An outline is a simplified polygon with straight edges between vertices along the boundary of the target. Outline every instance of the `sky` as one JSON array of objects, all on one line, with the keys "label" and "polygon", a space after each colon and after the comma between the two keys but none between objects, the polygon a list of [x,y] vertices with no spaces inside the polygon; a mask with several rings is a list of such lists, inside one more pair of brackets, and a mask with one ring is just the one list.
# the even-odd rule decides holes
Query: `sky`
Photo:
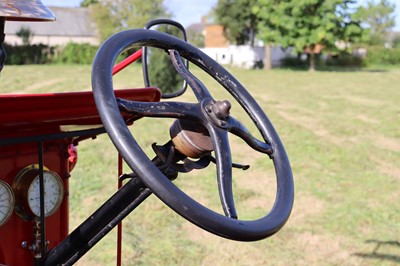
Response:
[{"label": "sky", "polygon": [[[173,14],[172,18],[180,23],[185,27],[189,26],[193,23],[197,23],[201,22],[201,17],[208,14],[211,9],[219,0],[164,0],[165,5],[169,11]],[[41,0],[44,5],[49,6],[55,6],[74,7],[78,7],[82,0]]]},{"label": "sky", "polygon": [[[215,6],[218,0],[164,0],[165,5],[169,11],[173,14],[173,19],[181,23],[185,28],[193,23],[197,23],[201,21],[201,17],[208,14],[212,7]],[[42,0],[43,3],[48,6],[54,6],[77,7],[80,5],[81,0]],[[400,31],[400,0],[388,0],[391,2],[396,4],[396,23],[395,30]],[[362,4],[366,2],[366,0],[359,0],[358,2]]]}]

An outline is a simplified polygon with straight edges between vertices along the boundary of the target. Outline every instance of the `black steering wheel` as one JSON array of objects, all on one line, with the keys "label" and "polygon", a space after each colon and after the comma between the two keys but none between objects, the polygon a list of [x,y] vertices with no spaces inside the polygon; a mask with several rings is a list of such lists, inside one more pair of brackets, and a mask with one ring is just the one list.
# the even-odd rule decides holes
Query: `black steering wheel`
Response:
[{"label": "black steering wheel", "polygon": [[[283,145],[273,126],[263,111],[253,98],[246,90],[230,73],[208,56],[190,44],[173,36],[155,31],[140,29],[134,29],[121,32],[114,35],[104,42],[97,53],[93,64],[92,77],[92,85],[97,108],[108,135],[131,169],[153,193],[171,208],[186,219],[198,226],[214,234],[230,239],[242,241],[253,241],[265,238],[277,232],[286,222],[292,210],[294,195],[294,186],[290,164]],[[181,121],[194,121],[206,128],[211,139],[217,167],[218,184],[221,201],[225,216],[213,211],[199,203],[186,194],[165,176],[145,154],[128,129],[120,113],[120,108],[146,117],[164,117],[175,118]],[[188,81],[199,103],[177,102],[139,102],[116,99],[113,91],[112,74],[112,69],[118,55],[127,48],[133,46],[145,46],[159,48],[169,52],[176,68],[183,78]],[[232,189],[232,162],[228,137],[229,132],[239,136],[255,150],[265,154],[267,159],[272,159],[275,169],[277,184],[277,191],[274,205],[267,215],[257,220],[241,220],[237,218]],[[195,64],[215,79],[231,94],[247,113],[260,132],[264,140],[260,141],[251,135],[244,125],[229,115],[230,103],[226,101],[215,101],[205,86],[185,68],[181,60],[181,56]]]}]

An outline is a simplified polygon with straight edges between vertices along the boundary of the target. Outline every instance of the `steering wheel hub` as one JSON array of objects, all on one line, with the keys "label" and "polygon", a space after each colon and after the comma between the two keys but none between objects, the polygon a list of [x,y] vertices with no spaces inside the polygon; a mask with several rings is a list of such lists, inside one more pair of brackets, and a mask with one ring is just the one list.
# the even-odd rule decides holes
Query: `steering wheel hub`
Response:
[{"label": "steering wheel hub", "polygon": [[225,129],[227,129],[227,122],[230,114],[231,104],[228,100],[220,101],[208,100],[210,101],[204,101],[203,104],[204,113],[205,113],[207,118],[215,125],[220,128]]}]

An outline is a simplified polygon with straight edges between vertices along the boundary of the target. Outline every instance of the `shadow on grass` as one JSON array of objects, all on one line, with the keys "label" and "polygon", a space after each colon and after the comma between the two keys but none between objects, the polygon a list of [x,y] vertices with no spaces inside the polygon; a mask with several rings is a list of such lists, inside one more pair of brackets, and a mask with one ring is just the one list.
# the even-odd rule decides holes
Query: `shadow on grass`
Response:
[{"label": "shadow on grass", "polygon": [[[354,253],[351,255],[357,256],[362,258],[371,259],[390,261],[396,263],[396,264],[400,264],[400,242],[398,241],[388,241],[372,240],[368,240],[364,243],[370,244],[374,244],[376,245],[374,249],[371,253]],[[389,254],[390,253],[381,252],[379,249],[383,246],[390,246],[395,247],[399,249],[399,255]]]},{"label": "shadow on grass", "polygon": [[[370,72],[372,73],[377,72],[375,73],[384,72],[388,72],[389,70],[388,69],[380,68],[364,68],[346,67],[317,67],[315,72]],[[276,69],[281,69],[294,71],[303,72],[308,72],[309,70],[308,68],[302,67],[281,67]]]},{"label": "shadow on grass", "polygon": [[343,67],[323,67],[319,69],[317,67],[317,71],[330,72],[388,72],[388,70],[386,69],[381,69],[375,68],[377,69],[361,68]]}]

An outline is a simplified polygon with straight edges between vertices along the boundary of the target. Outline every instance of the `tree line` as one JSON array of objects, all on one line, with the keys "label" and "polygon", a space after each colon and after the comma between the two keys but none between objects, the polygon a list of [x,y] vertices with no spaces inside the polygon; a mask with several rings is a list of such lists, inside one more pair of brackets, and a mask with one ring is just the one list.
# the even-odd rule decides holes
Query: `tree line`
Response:
[{"label": "tree line", "polygon": [[[322,47],[325,51],[338,52],[346,52],[358,45],[378,45],[383,46],[386,40],[387,31],[395,25],[395,19],[394,15],[395,5],[387,0],[380,0],[376,2],[369,0],[365,6],[357,6],[357,2],[353,0],[233,0],[219,0],[214,12],[215,20],[223,25],[226,37],[233,43],[240,44],[248,43],[253,44],[255,36],[265,43],[279,45],[284,48],[292,47],[296,51],[300,53],[307,52],[310,58],[310,69],[315,69],[315,53],[317,49]],[[394,44],[398,45],[395,39]]]},{"label": "tree line", "polygon": [[[393,57],[385,51],[380,51],[378,47],[383,47],[386,40],[387,31],[395,25],[395,5],[387,0],[368,0],[364,5],[360,6],[353,0],[219,0],[208,16],[209,21],[223,25],[225,37],[233,44],[241,45],[246,44],[254,45],[255,40],[260,40],[267,44],[279,45],[283,48],[291,47],[299,53],[308,52],[310,60],[310,68],[315,69],[315,51],[323,47],[324,51],[340,53],[349,51],[355,47],[362,45],[374,46],[373,50],[378,58],[380,54],[388,58]],[[141,28],[151,19],[164,17],[169,19],[172,15],[166,9],[162,0],[145,1],[139,0],[83,0],[80,6],[91,8],[93,19],[98,26],[100,40],[103,41],[111,35],[119,31],[131,28]],[[24,44],[29,43],[29,33],[21,30],[20,37],[24,40]],[[392,47],[400,47],[400,36],[392,40]],[[189,39],[192,34],[188,32]]]},{"label": "tree line", "polygon": [[[381,46],[385,43],[387,30],[395,25],[394,13],[395,5],[388,0],[368,0],[364,6],[358,6],[356,0],[219,0],[208,16],[215,22],[222,25],[224,29],[224,33],[230,43],[239,45],[246,44],[254,45],[256,39],[268,44],[279,45],[284,48],[291,47],[301,54],[306,50],[310,57],[310,68],[315,69],[315,52],[317,48],[323,47],[324,51],[339,52],[348,51],[359,44]],[[105,39],[115,32],[129,28],[142,28],[149,19],[172,16],[163,5],[163,0],[146,1],[138,0],[83,0],[81,5],[85,7],[91,6],[94,19],[97,23],[101,40]],[[394,39],[393,46],[400,45],[400,40]]]}]

